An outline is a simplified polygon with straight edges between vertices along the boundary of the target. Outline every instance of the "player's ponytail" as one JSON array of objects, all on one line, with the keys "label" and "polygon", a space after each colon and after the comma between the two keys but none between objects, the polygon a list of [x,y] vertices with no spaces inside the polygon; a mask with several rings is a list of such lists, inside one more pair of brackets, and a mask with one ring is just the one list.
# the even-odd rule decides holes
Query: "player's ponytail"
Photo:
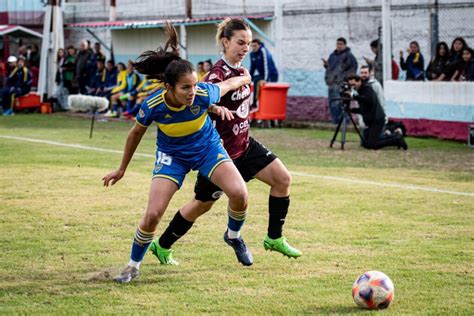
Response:
[{"label": "player's ponytail", "polygon": [[153,51],[151,50],[143,52],[133,64],[134,67],[138,72],[147,76],[151,79],[157,79],[174,86],[181,76],[186,73],[191,73],[195,70],[192,64],[185,60],[181,59],[178,44],[177,34],[176,30],[171,23],[166,22],[165,29],[168,39],[164,47],[158,47],[158,49]]},{"label": "player's ponytail", "polygon": [[216,41],[216,42],[218,46],[222,46],[224,53],[225,51],[225,47],[224,49],[222,41],[225,37],[229,40],[233,35],[234,31],[244,30],[250,30],[250,28],[247,23],[240,19],[234,18],[226,18],[225,20],[218,24],[217,28]]}]

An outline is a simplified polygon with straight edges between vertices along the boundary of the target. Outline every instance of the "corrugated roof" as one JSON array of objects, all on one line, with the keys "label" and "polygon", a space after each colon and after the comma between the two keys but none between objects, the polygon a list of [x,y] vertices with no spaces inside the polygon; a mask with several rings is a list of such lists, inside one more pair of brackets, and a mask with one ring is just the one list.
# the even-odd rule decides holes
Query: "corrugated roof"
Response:
[{"label": "corrugated roof", "polygon": [[[218,16],[212,17],[186,19],[162,19],[158,20],[136,21],[106,21],[88,22],[67,24],[67,28],[74,29],[81,29],[85,28],[96,29],[113,29],[111,30],[128,29],[153,28],[163,27],[166,21],[170,21],[174,25],[193,25],[212,24],[224,20],[228,16]],[[243,16],[231,16],[231,18],[245,18],[255,20],[273,20],[273,14],[263,14],[265,15]]]}]

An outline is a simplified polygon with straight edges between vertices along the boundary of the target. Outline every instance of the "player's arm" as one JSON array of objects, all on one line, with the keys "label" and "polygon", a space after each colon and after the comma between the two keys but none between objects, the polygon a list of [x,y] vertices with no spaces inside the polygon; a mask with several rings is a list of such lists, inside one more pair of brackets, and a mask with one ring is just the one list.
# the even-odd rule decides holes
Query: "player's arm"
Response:
[{"label": "player's arm", "polygon": [[121,163],[118,169],[108,174],[102,178],[105,187],[106,186],[113,185],[117,182],[123,177],[137,147],[146,131],[147,127],[137,124],[129,131],[124,150]]},{"label": "player's arm", "polygon": [[233,77],[221,82],[215,83],[220,86],[220,96],[224,96],[226,94],[230,91],[235,90],[244,85],[250,84],[251,82],[251,77],[247,69],[244,68],[244,75],[242,76],[237,77]]}]

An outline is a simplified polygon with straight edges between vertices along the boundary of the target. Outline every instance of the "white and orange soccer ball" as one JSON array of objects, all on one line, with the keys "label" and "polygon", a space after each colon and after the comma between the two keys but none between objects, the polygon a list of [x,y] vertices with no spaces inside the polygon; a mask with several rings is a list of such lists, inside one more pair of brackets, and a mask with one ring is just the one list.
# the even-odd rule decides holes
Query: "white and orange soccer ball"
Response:
[{"label": "white and orange soccer ball", "polygon": [[357,278],[352,287],[352,295],[355,303],[360,307],[370,309],[385,309],[390,305],[394,297],[394,286],[390,278],[382,272],[376,271],[368,271]]}]

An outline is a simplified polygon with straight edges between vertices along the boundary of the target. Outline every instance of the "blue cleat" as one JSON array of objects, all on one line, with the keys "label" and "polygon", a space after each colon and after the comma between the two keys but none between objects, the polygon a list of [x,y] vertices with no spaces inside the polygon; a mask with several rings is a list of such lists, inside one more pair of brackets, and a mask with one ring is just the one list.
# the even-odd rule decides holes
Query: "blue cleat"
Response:
[{"label": "blue cleat", "polygon": [[240,263],[245,266],[251,266],[253,263],[253,258],[252,254],[245,244],[245,243],[241,237],[235,238],[229,238],[226,231],[224,234],[224,241],[230,246],[234,249],[237,258]]},{"label": "blue cleat", "polygon": [[14,114],[12,110],[10,109],[8,109],[4,111],[2,115],[5,116],[13,116]]}]

